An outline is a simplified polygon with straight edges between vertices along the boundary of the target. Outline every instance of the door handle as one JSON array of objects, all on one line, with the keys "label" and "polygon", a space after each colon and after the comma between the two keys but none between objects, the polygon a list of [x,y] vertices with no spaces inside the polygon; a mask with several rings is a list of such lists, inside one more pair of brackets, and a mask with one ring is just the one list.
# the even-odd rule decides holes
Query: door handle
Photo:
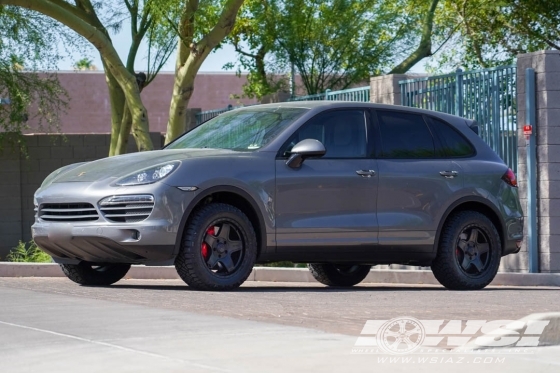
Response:
[{"label": "door handle", "polygon": [[376,172],[373,170],[357,170],[356,173],[361,176],[363,177],[367,177],[368,178],[374,176]]},{"label": "door handle", "polygon": [[453,178],[458,176],[458,172],[456,171],[442,171],[441,170],[440,175],[445,177],[446,178]]}]

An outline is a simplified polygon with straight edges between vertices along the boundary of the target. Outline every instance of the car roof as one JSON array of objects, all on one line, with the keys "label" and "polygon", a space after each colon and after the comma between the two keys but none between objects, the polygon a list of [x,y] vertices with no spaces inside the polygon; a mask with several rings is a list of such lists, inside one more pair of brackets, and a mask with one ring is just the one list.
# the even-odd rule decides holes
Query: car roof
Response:
[{"label": "car roof", "polygon": [[436,116],[448,121],[456,121],[458,118],[466,122],[468,119],[444,113],[424,109],[395,105],[348,101],[342,101],[318,100],[316,101],[296,101],[255,105],[237,109],[235,110],[250,110],[256,108],[293,108],[316,109],[352,108],[360,107],[361,108],[398,110],[401,111]]}]

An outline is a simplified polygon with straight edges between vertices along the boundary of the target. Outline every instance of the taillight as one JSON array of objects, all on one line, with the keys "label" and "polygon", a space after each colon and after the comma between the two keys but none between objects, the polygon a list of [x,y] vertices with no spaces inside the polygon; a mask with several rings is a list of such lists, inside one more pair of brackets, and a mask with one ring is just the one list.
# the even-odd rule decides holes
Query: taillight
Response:
[{"label": "taillight", "polygon": [[508,184],[513,187],[517,187],[517,180],[514,172],[510,169],[509,168],[503,176],[502,175],[502,180]]}]

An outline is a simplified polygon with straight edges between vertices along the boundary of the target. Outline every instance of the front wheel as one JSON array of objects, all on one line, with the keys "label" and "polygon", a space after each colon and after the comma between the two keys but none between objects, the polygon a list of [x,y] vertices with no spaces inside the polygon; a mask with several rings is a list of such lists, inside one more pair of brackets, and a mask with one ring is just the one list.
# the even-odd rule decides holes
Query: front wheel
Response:
[{"label": "front wheel", "polygon": [[131,264],[98,264],[83,262],[78,263],[80,264],[60,264],[60,266],[65,275],[71,280],[81,285],[100,286],[108,286],[118,281],[124,277],[130,268]]},{"label": "front wheel", "polygon": [[451,216],[445,224],[441,234],[437,255],[431,266],[433,274],[442,285],[451,290],[476,290],[484,288],[494,279],[499,267],[501,255],[501,242],[499,234],[493,223],[483,214],[473,211],[462,211]]},{"label": "front wheel", "polygon": [[351,287],[363,281],[370,271],[371,267],[370,265],[351,265],[329,264],[309,263],[308,267],[314,278],[319,282],[328,286]]},{"label": "front wheel", "polygon": [[175,266],[179,275],[190,287],[200,290],[230,290],[238,287],[247,279],[251,272],[257,256],[257,244],[255,231],[250,221],[244,213],[236,207],[221,203],[211,203],[195,211],[189,220],[183,240],[182,248],[175,261]]}]

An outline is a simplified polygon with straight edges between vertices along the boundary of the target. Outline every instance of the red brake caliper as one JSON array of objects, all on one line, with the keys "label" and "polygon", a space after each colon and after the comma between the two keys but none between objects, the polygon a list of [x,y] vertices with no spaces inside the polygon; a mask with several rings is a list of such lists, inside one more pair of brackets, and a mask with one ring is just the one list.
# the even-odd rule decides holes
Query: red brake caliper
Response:
[{"label": "red brake caliper", "polygon": [[[207,243],[205,242],[203,242],[201,246],[201,252],[204,259],[205,260],[207,261],[209,259],[211,251],[211,249]],[[210,227],[206,232],[206,234],[214,236],[215,234],[214,227]]]}]

